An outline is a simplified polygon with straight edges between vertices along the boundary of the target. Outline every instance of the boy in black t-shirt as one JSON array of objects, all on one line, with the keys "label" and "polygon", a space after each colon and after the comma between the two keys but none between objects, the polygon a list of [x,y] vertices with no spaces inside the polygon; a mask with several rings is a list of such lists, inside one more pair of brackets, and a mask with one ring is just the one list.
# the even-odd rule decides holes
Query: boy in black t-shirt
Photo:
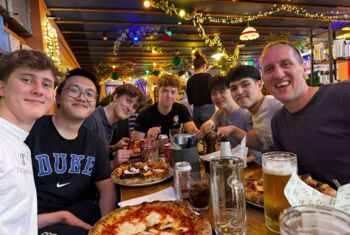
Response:
[{"label": "boy in black t-shirt", "polygon": [[159,79],[157,85],[159,89],[159,101],[145,109],[144,111],[140,113],[136,120],[135,127],[132,135],[132,139],[144,139],[142,138],[156,139],[159,134],[164,134],[169,135],[169,130],[175,128],[180,128],[181,123],[187,133],[194,133],[201,137],[202,135],[195,125],[187,108],[183,105],[175,102],[180,85],[180,81],[176,75],[168,74],[164,74]]},{"label": "boy in black t-shirt", "polygon": [[[44,116],[35,123],[26,141],[32,152],[32,162],[38,199],[38,217],[39,233],[70,234],[86,234],[93,224],[102,216],[113,210],[115,205],[115,190],[110,178],[110,169],[107,149],[99,137],[82,126],[83,121],[94,111],[98,95],[98,84],[95,76],[82,69],[76,69],[69,72],[66,79],[57,89],[56,101],[59,108],[56,114],[52,116]],[[94,199],[95,185],[98,189],[100,197],[98,204]]]}]

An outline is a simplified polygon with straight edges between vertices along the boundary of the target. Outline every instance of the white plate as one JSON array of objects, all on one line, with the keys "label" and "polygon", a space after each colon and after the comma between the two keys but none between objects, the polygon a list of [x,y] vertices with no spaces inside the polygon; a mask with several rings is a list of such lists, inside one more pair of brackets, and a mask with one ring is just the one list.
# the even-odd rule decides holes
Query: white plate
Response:
[{"label": "white plate", "polygon": [[174,169],[170,168],[168,173],[164,178],[157,180],[143,183],[139,183],[133,184],[124,182],[124,180],[115,180],[112,176],[111,178],[113,183],[123,186],[133,187],[137,187],[153,185],[164,181],[172,177],[173,175],[173,170]]}]

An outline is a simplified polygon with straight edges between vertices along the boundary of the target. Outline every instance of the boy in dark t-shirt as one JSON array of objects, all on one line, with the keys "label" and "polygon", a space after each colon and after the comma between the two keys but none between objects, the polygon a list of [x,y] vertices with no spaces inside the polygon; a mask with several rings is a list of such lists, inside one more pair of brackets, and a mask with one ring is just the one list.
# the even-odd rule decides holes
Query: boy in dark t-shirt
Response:
[{"label": "boy in dark t-shirt", "polygon": [[[32,153],[33,173],[37,190],[38,204],[38,220],[39,234],[50,233],[63,235],[73,234],[77,235],[86,234],[93,224],[102,216],[113,210],[115,206],[115,189],[110,177],[110,169],[107,149],[99,137],[82,126],[83,121],[94,111],[98,95],[98,84],[94,75],[82,69],[76,69],[69,72],[66,79],[57,89],[56,101],[59,109],[54,116],[44,116],[35,123],[26,141]],[[99,203],[92,199],[92,194],[95,190],[95,185],[99,192]]]},{"label": "boy in dark t-shirt", "polygon": [[163,74],[159,79],[157,85],[159,89],[159,102],[149,107],[139,114],[136,120],[135,128],[132,134],[132,139],[141,139],[143,138],[156,139],[159,134],[165,134],[169,135],[169,129],[175,128],[179,128],[182,123],[186,132],[191,133],[195,133],[198,137],[202,136],[201,132],[197,129],[187,108],[183,105],[175,102],[176,97],[180,86],[180,81],[176,75],[168,74]]}]

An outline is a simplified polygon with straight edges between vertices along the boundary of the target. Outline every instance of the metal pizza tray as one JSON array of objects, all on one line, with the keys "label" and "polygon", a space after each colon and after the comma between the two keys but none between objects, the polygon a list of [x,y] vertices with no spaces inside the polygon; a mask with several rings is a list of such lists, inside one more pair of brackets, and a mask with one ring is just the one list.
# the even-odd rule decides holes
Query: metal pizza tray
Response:
[{"label": "metal pizza tray", "polygon": [[170,168],[168,173],[164,178],[157,180],[149,182],[141,183],[134,184],[126,183],[122,180],[115,180],[112,176],[111,178],[113,183],[123,186],[134,187],[139,187],[153,185],[164,181],[172,177],[173,175],[173,170],[174,169]]}]

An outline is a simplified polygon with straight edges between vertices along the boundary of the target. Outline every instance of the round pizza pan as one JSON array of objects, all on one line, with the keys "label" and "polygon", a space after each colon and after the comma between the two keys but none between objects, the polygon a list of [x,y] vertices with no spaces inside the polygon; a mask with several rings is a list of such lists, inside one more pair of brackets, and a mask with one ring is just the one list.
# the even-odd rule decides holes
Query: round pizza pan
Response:
[{"label": "round pizza pan", "polygon": [[163,178],[158,180],[147,182],[134,184],[130,183],[126,183],[122,180],[115,180],[112,176],[111,178],[113,183],[123,186],[134,187],[139,187],[153,185],[164,181],[172,177],[173,175],[173,170],[174,169],[170,168],[168,174]]}]

